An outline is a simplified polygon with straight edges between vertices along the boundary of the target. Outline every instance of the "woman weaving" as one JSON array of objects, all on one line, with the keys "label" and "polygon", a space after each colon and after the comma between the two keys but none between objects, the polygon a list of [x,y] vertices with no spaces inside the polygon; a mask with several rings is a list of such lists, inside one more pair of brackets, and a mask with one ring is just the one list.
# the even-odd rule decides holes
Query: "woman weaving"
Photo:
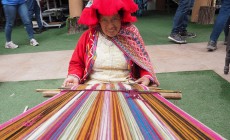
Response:
[{"label": "woman weaving", "polygon": [[[75,139],[120,140],[147,140],[152,139],[157,140],[168,139],[172,140],[183,139],[222,139],[222,137],[206,127],[179,109],[156,92],[148,91],[147,85],[153,84],[160,85],[154,72],[148,55],[144,47],[143,41],[136,27],[128,22],[136,21],[131,15],[137,8],[136,4],[131,0],[95,0],[93,4],[92,2],[84,10],[80,18],[79,22],[90,26],[90,29],[83,33],[77,45],[70,62],[68,75],[63,84],[67,87],[77,86],[71,89],[63,90],[55,96],[0,126],[0,139],[50,139],[71,140]],[[130,79],[139,84],[122,84],[130,81]]]},{"label": "woman weaving", "polygon": [[150,61],[148,54],[145,48],[144,43],[136,27],[130,23],[136,21],[135,17],[131,16],[131,13],[135,12],[138,8],[136,4],[131,0],[95,0],[93,1],[89,1],[87,5],[83,11],[79,21],[80,24],[84,24],[90,27],[80,38],[70,61],[69,66],[68,75],[63,84],[64,87],[71,87],[83,83],[89,84],[113,82],[124,82],[124,83],[132,81],[139,84],[147,85],[153,84],[158,86],[159,84]]}]

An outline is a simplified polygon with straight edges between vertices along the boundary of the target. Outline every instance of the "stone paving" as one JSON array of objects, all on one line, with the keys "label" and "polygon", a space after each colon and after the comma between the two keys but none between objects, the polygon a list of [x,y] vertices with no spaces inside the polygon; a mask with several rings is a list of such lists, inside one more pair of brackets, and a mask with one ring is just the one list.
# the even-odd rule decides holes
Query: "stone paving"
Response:
[{"label": "stone paving", "polygon": [[[230,74],[226,75],[223,73],[224,68],[226,52],[226,46],[220,41],[218,45],[218,49],[213,52],[207,52],[206,48],[207,42],[199,43],[191,43],[180,45],[181,44],[159,45],[155,45],[147,46],[147,49],[151,57],[156,73],[174,72],[185,71],[209,70],[213,70],[226,80],[230,82]],[[72,54],[73,50],[68,50],[64,51],[57,51],[47,52],[29,53],[9,55],[0,55],[0,67],[1,65],[0,74],[0,82],[13,81],[39,80],[50,79],[58,79],[66,77],[68,67],[68,63]]]}]

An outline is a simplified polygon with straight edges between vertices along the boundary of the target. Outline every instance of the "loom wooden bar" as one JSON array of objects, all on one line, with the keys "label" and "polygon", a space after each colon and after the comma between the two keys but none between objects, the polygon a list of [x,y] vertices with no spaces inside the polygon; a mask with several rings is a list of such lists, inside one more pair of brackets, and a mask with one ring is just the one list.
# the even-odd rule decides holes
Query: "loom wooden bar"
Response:
[{"label": "loom wooden bar", "polygon": [[43,97],[51,97],[59,93],[60,93],[60,91],[52,90],[49,90],[42,92]]},{"label": "loom wooden bar", "polygon": [[36,92],[40,92],[49,91],[60,91],[62,89],[36,89]]},{"label": "loom wooden bar", "polygon": [[169,99],[177,99],[178,100],[182,98],[182,94],[180,93],[160,93],[160,96],[161,94],[164,98]]},{"label": "loom wooden bar", "polygon": [[[182,96],[181,92],[170,90],[157,90],[153,92],[159,92],[164,98],[169,99],[181,99],[182,97]],[[40,89],[36,91],[42,92],[43,97],[51,97],[61,92],[59,91],[61,90],[55,89]]]}]

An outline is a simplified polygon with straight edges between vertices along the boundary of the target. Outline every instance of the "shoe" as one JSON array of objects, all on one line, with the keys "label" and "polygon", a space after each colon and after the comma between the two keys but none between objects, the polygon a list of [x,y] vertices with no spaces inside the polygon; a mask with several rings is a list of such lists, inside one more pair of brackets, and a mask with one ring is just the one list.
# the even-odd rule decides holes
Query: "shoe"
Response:
[{"label": "shoe", "polygon": [[47,28],[43,26],[40,30],[42,32],[49,30]]},{"label": "shoe", "polygon": [[18,48],[18,45],[14,44],[11,40],[10,42],[6,42],[5,44],[5,48],[10,49],[14,49]]},{"label": "shoe", "polygon": [[35,39],[31,39],[30,41],[30,45],[33,46],[38,46],[39,44]]},{"label": "shoe", "polygon": [[190,38],[192,38],[196,37],[196,34],[191,32],[184,31],[179,33],[182,37]]},{"label": "shoe", "polygon": [[216,43],[217,44],[215,41],[210,40],[208,43],[207,48],[208,51],[213,51],[217,49]]},{"label": "shoe", "polygon": [[169,37],[168,35],[168,39],[170,39],[170,40],[180,44],[185,44],[186,42],[186,41],[180,34],[176,33],[171,33]]},{"label": "shoe", "polygon": [[32,33],[36,34],[40,34],[42,32],[38,29],[36,29],[32,31],[34,32]]},{"label": "shoe", "polygon": [[45,27],[40,28],[42,29],[37,29],[33,30],[34,35],[35,34],[39,34],[43,32],[49,30]]}]

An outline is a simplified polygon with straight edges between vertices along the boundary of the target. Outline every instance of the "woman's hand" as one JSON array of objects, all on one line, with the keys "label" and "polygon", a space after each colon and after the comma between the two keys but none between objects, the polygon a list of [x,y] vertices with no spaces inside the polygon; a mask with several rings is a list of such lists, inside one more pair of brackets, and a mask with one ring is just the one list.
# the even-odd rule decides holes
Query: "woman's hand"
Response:
[{"label": "woman's hand", "polygon": [[78,78],[74,76],[70,75],[68,75],[68,76],[64,81],[62,85],[62,87],[71,87],[79,85],[80,82]]},{"label": "woman's hand", "polygon": [[135,83],[142,84],[146,86],[148,86],[150,83],[150,79],[148,77],[144,76],[135,81]]}]

